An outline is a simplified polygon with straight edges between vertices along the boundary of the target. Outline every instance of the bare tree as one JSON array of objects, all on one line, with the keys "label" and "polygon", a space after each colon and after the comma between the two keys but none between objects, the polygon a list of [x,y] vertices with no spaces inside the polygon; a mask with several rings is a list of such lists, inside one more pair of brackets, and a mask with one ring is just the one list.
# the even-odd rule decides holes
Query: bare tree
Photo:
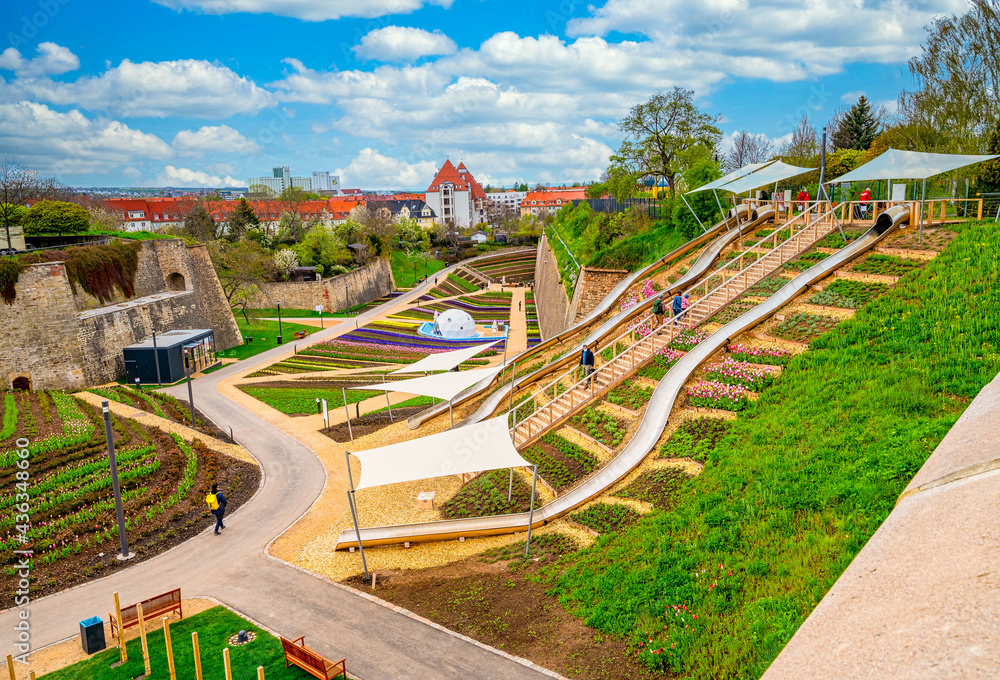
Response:
[{"label": "bare tree", "polygon": [[0,165],[0,226],[5,229],[8,247],[12,247],[10,230],[12,226],[19,226],[20,219],[24,213],[24,204],[32,199],[54,199],[61,192],[61,188],[54,178],[41,178],[36,171],[30,170],[11,160],[5,160]]},{"label": "bare tree", "polygon": [[789,164],[800,166],[815,163],[820,152],[820,147],[815,129],[809,122],[807,117],[803,116],[793,133],[791,140],[780,149],[779,153]]},{"label": "bare tree", "polygon": [[121,209],[109,206],[102,201],[98,201],[86,206],[90,216],[91,230],[98,231],[121,231],[125,221],[125,213]]},{"label": "bare tree", "polygon": [[726,157],[726,165],[729,170],[736,170],[752,163],[760,163],[770,159],[774,148],[772,142],[763,134],[751,133],[744,129],[733,138],[733,144]]},{"label": "bare tree", "polygon": [[488,201],[487,208],[487,220],[494,232],[508,232],[510,225],[516,223],[519,216],[517,210],[512,206],[504,202],[494,201]]}]

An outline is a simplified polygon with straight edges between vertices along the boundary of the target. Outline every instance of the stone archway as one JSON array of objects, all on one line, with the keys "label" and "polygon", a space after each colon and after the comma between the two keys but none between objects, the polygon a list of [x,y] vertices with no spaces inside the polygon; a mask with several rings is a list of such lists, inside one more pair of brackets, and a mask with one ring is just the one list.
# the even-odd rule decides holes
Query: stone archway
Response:
[{"label": "stone archway", "polygon": [[167,286],[170,291],[182,291],[186,289],[186,283],[183,275],[177,272],[170,274],[167,278]]},{"label": "stone archway", "polygon": [[25,376],[18,376],[13,379],[11,384],[13,390],[18,390],[31,391],[31,382],[29,377]]}]

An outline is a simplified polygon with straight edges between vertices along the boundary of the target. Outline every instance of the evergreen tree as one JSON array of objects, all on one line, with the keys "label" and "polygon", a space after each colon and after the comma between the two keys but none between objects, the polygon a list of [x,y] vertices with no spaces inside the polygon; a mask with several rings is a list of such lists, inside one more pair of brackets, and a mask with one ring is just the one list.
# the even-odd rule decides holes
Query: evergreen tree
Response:
[{"label": "evergreen tree", "polygon": [[232,241],[238,241],[243,239],[249,229],[254,229],[259,228],[260,222],[250,203],[245,198],[241,198],[232,212],[228,220],[228,224],[227,237]]},{"label": "evergreen tree", "polygon": [[879,119],[865,95],[861,95],[857,103],[844,115],[837,128],[833,141],[835,148],[842,149],[868,150],[879,134],[881,126]]}]

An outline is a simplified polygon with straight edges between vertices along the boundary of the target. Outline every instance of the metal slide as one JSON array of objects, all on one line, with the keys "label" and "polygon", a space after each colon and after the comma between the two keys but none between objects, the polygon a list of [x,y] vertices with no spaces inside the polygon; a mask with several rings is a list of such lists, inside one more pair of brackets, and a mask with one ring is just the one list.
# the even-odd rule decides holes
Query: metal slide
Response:
[{"label": "metal slide", "polygon": [[[721,231],[729,224],[731,217],[719,223],[705,234],[644,268],[630,275],[617,284],[605,298],[583,319],[544,343],[512,357],[510,361],[520,360],[529,352],[537,352],[567,338],[572,337],[606,312],[638,281],[649,276],[668,262],[684,255],[692,244]],[[665,292],[672,295],[675,291],[682,289],[709,271],[712,264],[723,250],[743,234],[773,219],[774,211],[770,207],[752,212],[750,221],[737,228],[729,229],[713,240],[702,252],[685,275],[669,286]],[[602,324],[568,352],[567,357],[581,348],[584,342],[591,343],[601,339],[623,321],[624,317],[635,314],[653,305],[653,299],[649,299],[615,316]],[[476,411],[457,423],[456,427],[474,423],[490,416],[510,391],[511,385],[507,384],[498,388]],[[411,429],[415,429],[427,420],[447,411],[447,402],[442,402],[410,417],[407,422]],[[499,378],[491,378],[471,387],[456,397],[452,404],[456,405],[485,391]],[[534,382],[541,375],[553,371],[553,364],[548,364],[529,374],[515,378],[515,387]]]},{"label": "metal slide", "polygon": [[[535,510],[533,527],[543,526],[595,498],[616,483],[642,462],[659,440],[675,403],[690,375],[713,354],[736,336],[759,324],[814,283],[822,279],[847,262],[871,249],[895,227],[909,219],[909,210],[900,206],[891,208],[880,216],[873,227],[856,240],[791,280],[772,297],[721,328],[679,360],[667,373],[654,391],[638,430],[623,450],[606,466],[579,485],[550,503]],[[481,535],[493,535],[526,531],[529,519],[528,513],[517,514],[360,529],[361,541],[366,546],[393,544],[409,541],[440,540]],[[336,549],[345,549],[358,544],[355,531],[351,529],[341,532]]]}]

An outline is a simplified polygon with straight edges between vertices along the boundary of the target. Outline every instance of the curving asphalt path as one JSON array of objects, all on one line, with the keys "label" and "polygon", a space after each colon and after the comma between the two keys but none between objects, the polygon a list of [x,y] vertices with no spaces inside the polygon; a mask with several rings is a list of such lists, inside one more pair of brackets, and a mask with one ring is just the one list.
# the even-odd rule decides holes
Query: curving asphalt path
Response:
[{"label": "curving asphalt path", "polygon": [[[197,408],[221,427],[232,426],[238,441],[261,462],[264,482],[255,496],[226,520],[227,529],[216,537],[208,526],[205,532],[167,552],[108,577],[30,603],[31,644],[36,649],[76,635],[79,621],[95,614],[104,618],[112,607],[112,592],[119,591],[123,603],[133,602],[180,586],[185,597],[211,596],[289,638],[305,634],[309,645],[332,659],[346,658],[349,672],[365,680],[448,678],[480,678],[494,680],[535,680],[553,675],[513,660],[485,646],[474,644],[266,555],[266,545],[304,515],[323,490],[327,472],[311,449],[220,394],[215,385],[222,379],[272,361],[289,351],[287,344],[226,367],[193,382]],[[434,284],[430,281],[370,311],[310,336],[310,342],[325,340],[427,292]],[[12,632],[18,612],[10,608],[0,613],[0,630]],[[186,385],[165,390],[186,399]],[[454,266],[437,274],[445,276]]]}]

